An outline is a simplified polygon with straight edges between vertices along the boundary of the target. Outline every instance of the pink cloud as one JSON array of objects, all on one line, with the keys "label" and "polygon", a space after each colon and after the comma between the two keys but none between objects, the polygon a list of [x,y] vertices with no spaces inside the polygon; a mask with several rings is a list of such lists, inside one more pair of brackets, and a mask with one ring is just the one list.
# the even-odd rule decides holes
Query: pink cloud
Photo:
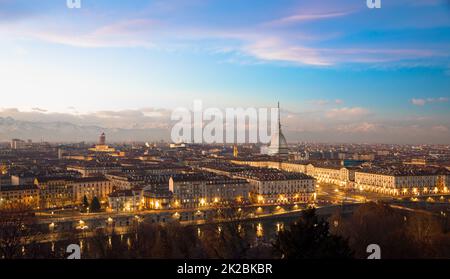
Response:
[{"label": "pink cloud", "polygon": [[332,64],[319,54],[319,52],[313,48],[304,47],[299,45],[290,45],[285,43],[284,41],[277,38],[264,38],[244,47],[245,52],[259,59],[271,61],[279,61],[290,62],[298,64],[312,65],[317,66],[325,66]]},{"label": "pink cloud", "polygon": [[420,106],[422,106],[426,104],[426,100],[424,99],[418,99],[414,98],[411,100],[412,104]]},{"label": "pink cloud", "polygon": [[326,117],[335,119],[344,118],[353,118],[365,116],[369,114],[370,113],[367,109],[360,107],[353,107],[351,108],[345,107],[343,108],[335,108],[331,110],[326,113]]},{"label": "pink cloud", "polygon": [[301,13],[288,16],[269,22],[267,25],[273,26],[277,26],[290,24],[295,23],[309,21],[320,20],[333,18],[345,16],[351,13],[352,12],[346,11],[348,12],[336,12],[314,13]]},{"label": "pink cloud", "polygon": [[377,125],[373,123],[365,122],[361,122],[363,123],[356,123],[352,124],[340,125],[336,128],[337,131],[347,133],[365,133],[376,132],[377,130]]},{"label": "pink cloud", "polygon": [[433,126],[432,129],[433,131],[438,132],[446,133],[449,132],[449,128],[445,126],[441,125],[435,125],[437,126]]},{"label": "pink cloud", "polygon": [[428,99],[420,98],[413,98],[411,101],[412,104],[415,105],[419,106],[423,106],[428,103],[442,103],[450,101],[448,97],[440,97],[438,98],[426,98]]},{"label": "pink cloud", "polygon": [[159,21],[148,19],[132,19],[128,20],[122,21],[101,27],[94,31],[93,34],[96,36],[100,36],[111,35],[116,36],[122,34],[129,34],[136,33],[149,32],[154,30],[161,25]]}]

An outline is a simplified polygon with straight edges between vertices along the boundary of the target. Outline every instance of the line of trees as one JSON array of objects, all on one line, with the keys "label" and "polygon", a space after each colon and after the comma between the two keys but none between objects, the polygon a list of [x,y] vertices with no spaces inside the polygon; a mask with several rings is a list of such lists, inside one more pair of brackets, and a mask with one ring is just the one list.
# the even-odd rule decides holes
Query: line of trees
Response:
[{"label": "line of trees", "polygon": [[101,204],[99,200],[96,196],[94,197],[93,198],[90,203],[89,203],[88,199],[86,195],[84,195],[81,207],[81,212],[100,212],[101,210]]}]

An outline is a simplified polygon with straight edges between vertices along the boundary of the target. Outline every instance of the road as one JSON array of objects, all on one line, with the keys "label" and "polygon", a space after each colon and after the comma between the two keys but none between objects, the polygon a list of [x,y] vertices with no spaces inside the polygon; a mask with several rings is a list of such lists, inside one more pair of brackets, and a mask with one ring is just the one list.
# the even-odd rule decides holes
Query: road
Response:
[{"label": "road", "polygon": [[354,203],[363,203],[371,201],[387,200],[386,201],[394,200],[395,199],[389,196],[376,193],[368,192],[364,192],[357,190],[344,190],[343,188],[336,185],[323,183],[319,183],[317,190],[317,197],[318,203],[331,204]]}]

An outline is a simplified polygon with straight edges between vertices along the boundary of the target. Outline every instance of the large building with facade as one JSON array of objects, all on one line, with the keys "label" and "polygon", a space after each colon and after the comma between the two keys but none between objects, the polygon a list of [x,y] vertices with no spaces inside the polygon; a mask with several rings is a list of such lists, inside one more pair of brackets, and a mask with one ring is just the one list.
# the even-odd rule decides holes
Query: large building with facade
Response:
[{"label": "large building with facade", "polygon": [[32,184],[27,185],[0,185],[0,207],[6,204],[22,204],[27,205],[33,208],[39,208],[39,190],[37,186]]},{"label": "large building with facade", "polygon": [[110,181],[104,177],[86,177],[82,178],[78,178],[71,181],[70,186],[73,191],[73,198],[74,202],[78,204],[83,201],[84,196],[86,196],[88,200],[92,200],[96,196],[102,203],[107,202],[109,194],[113,192],[113,187],[111,181]]},{"label": "large building with facade", "polygon": [[169,189],[173,194],[174,204],[184,207],[195,207],[213,205],[224,205],[236,202],[241,203],[248,201],[250,184],[244,179],[238,179],[214,174],[194,173],[189,174],[180,174],[172,176],[169,181]]},{"label": "large building with facade", "polygon": [[137,211],[143,208],[144,204],[142,196],[142,190],[116,190],[108,195],[108,200],[109,210],[113,212],[132,212]]},{"label": "large building with facade", "polygon": [[246,179],[250,184],[250,198],[252,202],[260,204],[296,203],[306,203],[314,201],[316,197],[315,192],[315,184],[316,182],[314,178],[305,174],[288,172],[267,168],[250,168],[245,171],[234,173],[234,177]]},{"label": "large building with facade", "polygon": [[53,208],[60,207],[69,206],[74,204],[73,189],[70,183],[75,178],[71,177],[37,177],[33,183],[39,188],[40,204],[40,208]]},{"label": "large building with facade", "polygon": [[355,187],[361,190],[375,192],[392,195],[411,195],[448,193],[450,185],[450,172],[443,170],[439,170],[427,168],[404,168],[400,169],[382,168],[370,168],[355,172]]}]

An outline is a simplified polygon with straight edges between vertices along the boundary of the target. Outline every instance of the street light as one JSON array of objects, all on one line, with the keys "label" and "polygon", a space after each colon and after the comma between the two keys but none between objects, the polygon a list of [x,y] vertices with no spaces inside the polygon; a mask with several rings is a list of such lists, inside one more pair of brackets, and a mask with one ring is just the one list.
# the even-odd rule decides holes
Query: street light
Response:
[{"label": "street light", "polygon": [[258,203],[264,203],[264,197],[262,195],[258,195],[257,198]]}]

